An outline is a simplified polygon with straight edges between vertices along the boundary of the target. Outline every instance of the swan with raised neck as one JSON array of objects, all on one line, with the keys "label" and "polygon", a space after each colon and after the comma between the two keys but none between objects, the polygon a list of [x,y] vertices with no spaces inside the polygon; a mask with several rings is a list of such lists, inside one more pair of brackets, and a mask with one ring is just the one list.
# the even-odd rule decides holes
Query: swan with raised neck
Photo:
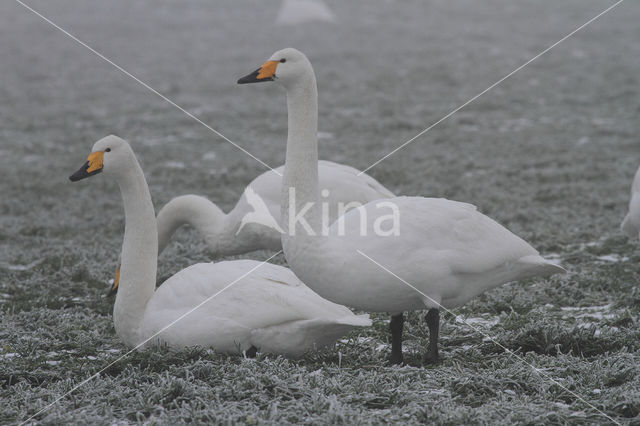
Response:
[{"label": "swan with raised neck", "polygon": [[[239,80],[240,84],[267,81],[275,81],[286,89],[288,112],[288,131],[282,201],[283,228],[289,224],[290,212],[300,212],[310,203],[306,213],[310,230],[303,229],[294,221],[295,228],[288,227],[282,235],[285,256],[291,269],[318,294],[332,301],[367,311],[385,311],[393,314],[390,328],[392,335],[392,363],[402,363],[401,334],[404,311],[428,309],[427,322],[430,332],[430,342],[424,362],[431,362],[438,358],[437,344],[439,324],[439,309],[459,306],[485,291],[505,283],[535,276],[546,276],[565,271],[564,269],[542,258],[533,247],[488,217],[478,212],[473,205],[443,199],[416,197],[397,197],[370,203],[347,213],[332,224],[326,233],[321,233],[318,221],[317,132],[317,90],[313,68],[304,53],[288,47],[275,53],[259,69]],[[384,203],[397,212],[397,232],[382,235],[375,227],[383,212],[378,208]]]},{"label": "swan with raised neck", "polygon": [[[252,83],[262,81],[276,81],[286,88],[288,115],[288,124],[287,145],[281,198],[282,236],[283,249],[288,258],[296,256],[292,251],[294,247],[298,250],[302,248],[301,241],[306,239],[308,244],[313,240],[305,237],[321,235],[321,215],[319,209],[318,158],[317,139],[318,119],[317,88],[316,79],[311,64],[305,55],[292,47],[275,52],[258,70],[238,80],[239,84]],[[291,220],[291,216],[306,209],[305,222]],[[291,234],[298,238],[297,244],[291,244]]]},{"label": "swan with raised neck", "polygon": [[87,162],[69,179],[77,181],[103,172],[118,183],[124,203],[125,213],[125,233],[121,255],[120,288],[116,297],[114,312],[114,324],[117,335],[129,346],[142,347],[150,343],[161,342],[173,347],[199,346],[211,346],[217,351],[229,353],[259,349],[266,352],[296,357],[311,349],[327,345],[354,327],[371,325],[367,315],[355,315],[346,308],[323,299],[306,287],[289,269],[276,265],[247,260],[195,264],[175,274],[155,290],[157,266],[157,230],[153,206],[146,180],[134,153],[127,142],[115,136],[108,136],[95,143]]},{"label": "swan with raised neck", "polygon": [[140,341],[140,327],[147,305],[155,290],[157,267],[157,259],[158,247],[156,222],[152,219],[155,213],[149,190],[141,168],[129,144],[117,136],[111,135],[96,142],[85,166],[69,178],[74,182],[101,172],[118,183],[123,201],[125,214],[125,232],[122,245],[119,289],[115,302],[113,317],[116,333],[127,345],[134,346]]}]

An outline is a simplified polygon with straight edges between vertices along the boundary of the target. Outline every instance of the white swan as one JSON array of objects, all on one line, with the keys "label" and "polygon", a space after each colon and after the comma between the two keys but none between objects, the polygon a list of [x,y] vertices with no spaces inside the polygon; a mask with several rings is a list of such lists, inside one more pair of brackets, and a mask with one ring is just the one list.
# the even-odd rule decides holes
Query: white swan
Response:
[{"label": "white swan", "polygon": [[[175,231],[184,224],[192,225],[199,235],[203,236],[214,256],[229,256],[261,249],[278,250],[282,249],[281,230],[277,224],[280,220],[280,200],[282,177],[273,171],[269,170],[255,178],[247,187],[234,208],[227,215],[214,203],[203,197],[195,195],[184,195],[171,199],[159,212],[157,218],[159,254],[165,249]],[[394,194],[373,178],[365,174],[358,176],[358,171],[352,167],[328,161],[319,161],[320,185],[326,196],[321,197],[321,201],[327,204],[330,222],[334,220],[340,215],[340,206],[352,202],[363,204],[377,199],[394,197]],[[281,174],[284,170],[284,165],[274,169]]]},{"label": "white swan", "polygon": [[[322,233],[318,207],[317,148],[317,92],[315,76],[311,65],[305,55],[294,49],[285,49],[275,53],[261,68],[237,81],[241,83],[275,80],[286,88],[288,111],[288,134],[282,196],[283,247],[287,262],[296,275],[321,296],[338,303],[368,311],[386,311],[392,313],[392,363],[402,363],[401,336],[404,311],[428,309],[427,320],[430,331],[430,343],[424,362],[435,361],[438,357],[437,342],[440,307],[451,308],[461,305],[485,291],[504,283],[529,277],[551,275],[565,270],[543,259],[533,247],[488,217],[478,212],[473,205],[442,199],[415,197],[399,197],[369,203],[358,209],[351,210]],[[289,211],[299,212],[311,202],[312,206],[306,215],[311,231],[290,216]]]},{"label": "white swan", "polygon": [[628,212],[621,225],[621,230],[630,238],[639,238],[640,234],[640,167],[636,172],[632,185]]},{"label": "white swan", "polygon": [[367,315],[355,315],[345,307],[324,300],[303,284],[289,269],[276,265],[248,260],[195,264],[173,275],[156,290],[157,234],[153,205],[144,175],[129,144],[116,136],[108,136],[96,142],[86,164],[69,179],[76,181],[103,171],[119,183],[125,210],[125,232],[121,260],[120,282],[114,309],[114,324],[117,335],[129,346],[146,345],[161,342],[176,348],[194,345],[209,346],[220,352],[235,353],[246,351],[250,354],[258,348],[264,352],[296,357],[310,349],[330,344],[354,327],[371,325]]}]

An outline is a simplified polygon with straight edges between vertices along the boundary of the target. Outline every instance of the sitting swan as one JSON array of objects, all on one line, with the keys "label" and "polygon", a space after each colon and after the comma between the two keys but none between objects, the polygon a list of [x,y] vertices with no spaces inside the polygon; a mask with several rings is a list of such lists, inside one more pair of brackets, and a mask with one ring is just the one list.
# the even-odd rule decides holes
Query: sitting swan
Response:
[{"label": "sitting swan", "polygon": [[631,195],[629,203],[629,210],[622,223],[621,226],[622,231],[630,238],[639,238],[640,234],[640,167],[636,172],[632,185],[631,191]]},{"label": "sitting swan", "polygon": [[[314,72],[306,56],[297,50],[289,48],[277,52],[256,71],[238,80],[239,84],[274,80],[286,88],[288,111],[288,133],[282,195],[283,228],[282,243],[287,262],[296,275],[321,296],[338,303],[367,311],[385,311],[391,313],[392,363],[403,363],[401,342],[404,311],[428,309],[427,318],[431,340],[424,362],[434,362],[438,357],[439,308],[453,308],[492,288],[511,281],[563,272],[562,268],[542,258],[533,247],[488,217],[480,213],[472,205],[443,199],[416,197],[398,197],[369,203],[358,209],[351,210],[326,229],[321,228],[318,202],[317,151],[317,90]],[[290,219],[290,211],[298,213],[310,204],[306,216],[310,228]]]},{"label": "sitting swan", "polygon": [[95,143],[86,164],[69,178],[73,182],[103,172],[118,182],[124,203],[125,213],[125,231],[121,260],[120,283],[114,307],[114,324],[117,335],[129,346],[144,346],[160,342],[175,348],[195,345],[210,346],[220,352],[254,354],[257,348],[264,352],[294,357],[302,355],[305,351],[330,344],[354,327],[371,325],[367,315],[355,315],[345,307],[324,300],[303,284],[289,269],[268,263],[246,260],[195,264],[173,275],[156,290],[157,242],[157,231],[150,193],[141,168],[129,144],[116,136],[108,136]]},{"label": "sitting swan", "polygon": [[[280,197],[284,165],[275,169],[280,175],[270,170],[256,177],[247,187],[234,208],[227,215],[214,203],[203,197],[195,195],[184,195],[172,199],[158,212],[157,221],[159,254],[163,251],[168,244],[173,234],[180,226],[188,224],[194,227],[198,234],[202,235],[214,256],[229,256],[261,249],[282,250],[281,231],[274,223],[280,223]],[[323,197],[321,201],[328,205],[330,219],[334,220],[341,215],[340,207],[352,202],[362,204],[379,199],[394,197],[394,194],[373,178],[365,174],[358,176],[358,171],[351,167],[328,161],[318,161],[318,167]],[[257,212],[264,216],[262,221],[250,217]]]}]

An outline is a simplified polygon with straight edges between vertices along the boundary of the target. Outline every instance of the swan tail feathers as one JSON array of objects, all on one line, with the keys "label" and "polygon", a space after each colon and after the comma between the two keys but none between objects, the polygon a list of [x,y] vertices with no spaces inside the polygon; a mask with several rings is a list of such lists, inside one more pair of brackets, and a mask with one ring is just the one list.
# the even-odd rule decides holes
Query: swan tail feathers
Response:
[{"label": "swan tail feathers", "polygon": [[253,345],[259,348],[261,352],[282,354],[289,357],[299,357],[308,351],[318,349],[333,344],[337,339],[346,334],[356,327],[362,327],[372,325],[368,315],[351,315],[336,319],[319,318],[293,321],[286,323],[254,330],[251,333],[251,340]]},{"label": "swan tail feathers", "polygon": [[529,274],[531,277],[536,276],[549,276],[560,273],[566,273],[567,271],[563,267],[544,258],[538,255],[528,255],[530,256],[525,256],[519,259],[518,263],[525,266],[529,267]]},{"label": "swan tail feathers", "polygon": [[362,314],[360,315],[352,315],[335,320],[334,323],[340,325],[346,325],[354,327],[367,327],[372,325],[372,322],[368,314]]}]

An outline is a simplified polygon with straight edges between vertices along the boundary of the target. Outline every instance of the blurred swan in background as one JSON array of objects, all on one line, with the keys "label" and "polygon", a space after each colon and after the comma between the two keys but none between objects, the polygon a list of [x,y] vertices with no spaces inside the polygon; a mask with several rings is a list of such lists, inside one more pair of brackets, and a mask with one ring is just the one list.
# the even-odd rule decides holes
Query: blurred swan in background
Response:
[{"label": "blurred swan in background", "polygon": [[283,0],[276,19],[276,24],[287,25],[298,25],[313,22],[335,22],[335,16],[326,4],[320,0]]}]

